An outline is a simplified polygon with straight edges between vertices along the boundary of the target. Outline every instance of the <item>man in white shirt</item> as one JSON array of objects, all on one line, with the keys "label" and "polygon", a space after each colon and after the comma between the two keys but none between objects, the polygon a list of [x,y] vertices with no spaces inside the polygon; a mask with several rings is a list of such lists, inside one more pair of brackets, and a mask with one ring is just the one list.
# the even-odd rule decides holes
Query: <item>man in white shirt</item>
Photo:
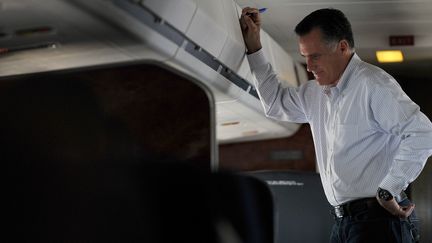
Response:
[{"label": "man in white shirt", "polygon": [[415,242],[418,233],[411,221],[414,207],[405,196],[404,191],[411,182],[419,175],[432,151],[432,124],[419,108],[403,91],[393,77],[377,67],[364,62],[355,53],[353,36],[350,23],[341,11],[334,9],[320,9],[308,15],[294,29],[299,37],[299,47],[301,55],[305,57],[308,71],[312,72],[315,79],[296,88],[292,87],[283,88],[261,49],[260,34],[261,21],[258,9],[245,7],[240,21],[251,67],[258,81],[256,86],[267,116],[279,120],[300,123],[309,123],[312,131],[318,165],[326,197],[334,208],[335,224],[332,231],[331,242]]}]

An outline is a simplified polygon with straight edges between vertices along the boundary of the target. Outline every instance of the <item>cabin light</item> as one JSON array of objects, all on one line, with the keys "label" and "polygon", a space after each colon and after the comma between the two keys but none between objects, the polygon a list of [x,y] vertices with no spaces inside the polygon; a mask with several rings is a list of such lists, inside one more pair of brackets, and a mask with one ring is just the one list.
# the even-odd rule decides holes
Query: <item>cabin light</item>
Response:
[{"label": "cabin light", "polygon": [[256,130],[252,130],[250,131],[246,131],[241,134],[244,136],[250,136],[257,135],[259,132]]},{"label": "cabin light", "polygon": [[15,31],[15,35],[21,37],[25,37],[37,35],[50,34],[54,32],[54,30],[52,27],[48,26],[42,26],[38,27],[24,29],[20,29]]},{"label": "cabin light", "polygon": [[236,121],[232,122],[226,122],[221,124],[221,126],[228,126],[237,125],[241,123],[239,122]]},{"label": "cabin light", "polygon": [[376,51],[376,55],[378,62],[382,63],[401,62],[403,61],[403,56],[402,51],[398,50],[385,50],[381,51]]}]

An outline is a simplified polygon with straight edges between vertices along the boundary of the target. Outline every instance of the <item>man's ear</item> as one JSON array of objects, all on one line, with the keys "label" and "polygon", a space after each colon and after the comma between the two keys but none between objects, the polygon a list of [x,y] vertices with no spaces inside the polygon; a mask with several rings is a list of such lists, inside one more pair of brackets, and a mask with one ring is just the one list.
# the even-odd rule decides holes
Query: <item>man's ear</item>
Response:
[{"label": "man's ear", "polygon": [[349,45],[347,41],[343,39],[343,41],[342,39],[339,43],[339,51],[340,49],[342,53],[345,53],[348,49],[349,51]]}]

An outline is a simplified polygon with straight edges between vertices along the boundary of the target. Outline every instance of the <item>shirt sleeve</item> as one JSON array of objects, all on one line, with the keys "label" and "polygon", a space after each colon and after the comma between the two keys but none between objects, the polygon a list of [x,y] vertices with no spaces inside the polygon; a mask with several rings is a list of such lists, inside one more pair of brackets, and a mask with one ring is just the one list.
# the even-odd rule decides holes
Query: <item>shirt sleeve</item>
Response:
[{"label": "shirt sleeve", "polygon": [[401,141],[389,171],[380,183],[380,187],[389,190],[393,195],[397,195],[416,179],[424,167],[428,158],[432,153],[432,126],[431,122],[420,110],[419,106],[412,101],[410,99],[394,81],[379,86],[375,88],[372,96],[371,107],[377,123],[382,132],[394,135],[399,136]]},{"label": "shirt sleeve", "polygon": [[264,108],[266,116],[279,120],[300,123],[304,123],[308,122],[304,110],[304,93],[305,87],[289,87],[283,88],[278,79],[277,75],[274,71],[271,64],[269,63],[262,50],[260,50],[247,56],[251,67],[252,72],[255,76],[257,81],[255,84],[257,90],[262,104]]}]

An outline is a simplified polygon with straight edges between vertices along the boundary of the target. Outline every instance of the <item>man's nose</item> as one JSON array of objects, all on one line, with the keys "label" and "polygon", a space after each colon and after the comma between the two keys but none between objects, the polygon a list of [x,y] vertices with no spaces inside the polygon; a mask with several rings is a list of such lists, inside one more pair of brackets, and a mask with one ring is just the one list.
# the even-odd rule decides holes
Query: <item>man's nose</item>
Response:
[{"label": "man's nose", "polygon": [[306,58],[307,71],[310,72],[312,72],[315,68],[315,66],[311,58]]}]

